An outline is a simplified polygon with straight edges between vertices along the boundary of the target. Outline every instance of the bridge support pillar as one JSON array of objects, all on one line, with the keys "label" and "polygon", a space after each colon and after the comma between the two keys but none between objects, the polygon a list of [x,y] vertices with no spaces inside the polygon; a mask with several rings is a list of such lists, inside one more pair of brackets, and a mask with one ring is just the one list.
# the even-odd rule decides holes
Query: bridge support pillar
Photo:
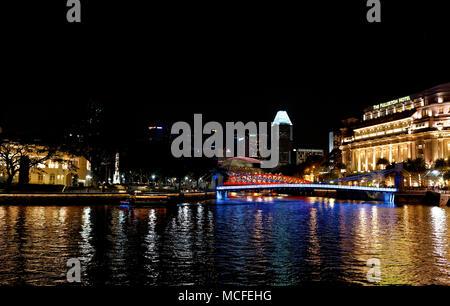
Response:
[{"label": "bridge support pillar", "polygon": [[221,190],[217,190],[216,193],[216,199],[218,199],[219,200],[228,198],[228,191]]},{"label": "bridge support pillar", "polygon": [[384,202],[392,204],[394,203],[395,195],[395,193],[391,192],[384,192]]}]

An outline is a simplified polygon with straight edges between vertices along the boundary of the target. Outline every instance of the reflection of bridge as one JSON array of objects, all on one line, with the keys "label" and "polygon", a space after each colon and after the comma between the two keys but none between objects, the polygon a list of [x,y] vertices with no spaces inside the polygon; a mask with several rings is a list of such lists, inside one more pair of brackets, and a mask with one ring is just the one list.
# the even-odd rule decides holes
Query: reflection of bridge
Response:
[{"label": "reflection of bridge", "polygon": [[398,169],[390,169],[381,171],[361,174],[321,183],[311,183],[302,179],[280,175],[268,174],[256,174],[244,173],[233,171],[227,171],[228,177],[228,181],[217,187],[217,198],[223,198],[228,196],[228,192],[237,191],[265,190],[284,191],[304,191],[325,190],[331,190],[335,191],[342,196],[352,198],[356,197],[361,199],[372,200],[378,200],[393,203],[395,193],[399,189],[395,188],[379,187],[381,181],[384,177],[395,174],[395,185],[399,186],[401,179]]}]

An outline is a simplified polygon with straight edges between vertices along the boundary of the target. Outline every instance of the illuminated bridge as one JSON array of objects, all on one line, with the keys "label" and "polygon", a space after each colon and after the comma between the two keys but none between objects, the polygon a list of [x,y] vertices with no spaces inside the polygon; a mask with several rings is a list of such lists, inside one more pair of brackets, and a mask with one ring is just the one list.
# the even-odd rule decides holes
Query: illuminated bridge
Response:
[{"label": "illuminated bridge", "polygon": [[290,191],[307,191],[312,192],[315,190],[330,190],[345,198],[356,198],[366,200],[376,200],[393,203],[395,193],[399,188],[393,188],[369,186],[369,183],[375,183],[384,177],[391,175],[395,175],[395,180],[396,186],[399,186],[401,179],[398,169],[390,169],[381,171],[361,174],[321,183],[311,183],[302,179],[287,176],[270,174],[251,174],[232,171],[227,171],[228,179],[223,185],[216,187],[217,198],[227,198],[228,192],[266,190],[281,191],[287,192]]}]

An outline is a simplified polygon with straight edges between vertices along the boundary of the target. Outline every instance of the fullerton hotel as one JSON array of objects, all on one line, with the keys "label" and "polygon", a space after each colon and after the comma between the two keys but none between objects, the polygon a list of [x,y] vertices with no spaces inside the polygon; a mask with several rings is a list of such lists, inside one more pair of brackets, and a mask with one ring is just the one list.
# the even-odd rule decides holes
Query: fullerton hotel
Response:
[{"label": "fullerton hotel", "polygon": [[357,172],[377,170],[377,161],[381,158],[398,163],[408,159],[423,158],[429,168],[436,159],[442,158],[447,159],[450,155],[450,83],[446,83],[409,96],[402,97],[394,100],[374,105],[364,110],[363,119],[361,123],[349,129],[341,129],[341,141],[342,161],[347,167],[347,172]]}]

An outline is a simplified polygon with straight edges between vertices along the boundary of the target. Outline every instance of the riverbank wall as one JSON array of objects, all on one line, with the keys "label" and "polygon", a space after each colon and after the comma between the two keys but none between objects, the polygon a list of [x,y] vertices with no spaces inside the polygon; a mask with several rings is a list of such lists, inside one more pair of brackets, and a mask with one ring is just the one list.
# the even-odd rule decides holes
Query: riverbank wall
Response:
[{"label": "riverbank wall", "polygon": [[4,193],[0,194],[0,205],[88,205],[118,205],[122,204],[139,205],[166,205],[210,199],[215,199],[215,192],[193,192],[191,193],[172,193],[150,194],[144,194],[132,195],[125,193]]},{"label": "riverbank wall", "polygon": [[415,191],[401,192],[401,191],[395,194],[395,204],[402,205],[417,205],[440,206],[450,206],[450,194],[434,192],[432,191],[423,191],[413,192]]}]

